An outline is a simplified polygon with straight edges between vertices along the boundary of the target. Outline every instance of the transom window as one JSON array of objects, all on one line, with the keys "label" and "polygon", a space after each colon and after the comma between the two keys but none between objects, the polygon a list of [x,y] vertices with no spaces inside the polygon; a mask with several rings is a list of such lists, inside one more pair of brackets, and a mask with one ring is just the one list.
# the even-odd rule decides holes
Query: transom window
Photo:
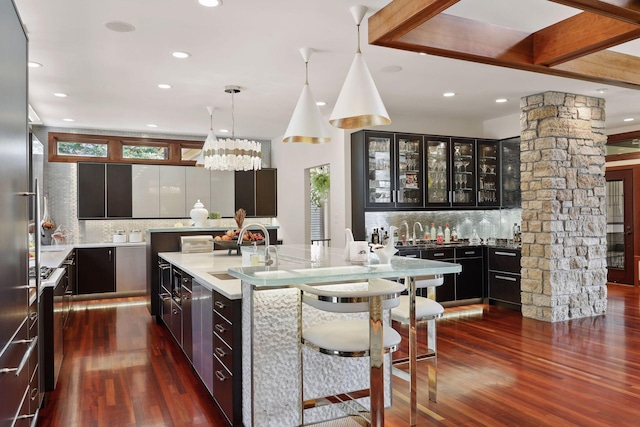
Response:
[{"label": "transom window", "polygon": [[49,162],[74,162],[91,160],[97,162],[144,163],[157,164],[194,165],[203,145],[203,141],[191,141],[126,137],[78,134],[49,133]]}]

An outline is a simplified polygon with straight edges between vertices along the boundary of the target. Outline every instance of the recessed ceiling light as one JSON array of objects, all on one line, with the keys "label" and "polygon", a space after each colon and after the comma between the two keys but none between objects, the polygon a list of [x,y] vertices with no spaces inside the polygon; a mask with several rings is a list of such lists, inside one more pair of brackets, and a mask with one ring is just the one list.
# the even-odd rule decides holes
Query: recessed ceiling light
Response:
[{"label": "recessed ceiling light", "polygon": [[326,102],[322,101],[317,101],[316,104],[318,106],[325,106],[326,104]]},{"label": "recessed ceiling light", "polygon": [[425,56],[428,54],[424,52],[419,52],[419,55]]},{"label": "recessed ceiling light", "polygon": [[145,125],[148,127],[155,128],[159,126],[156,124],[149,124]]},{"label": "recessed ceiling light", "polygon": [[605,93],[607,90],[607,88],[601,88],[599,89],[598,89],[595,91],[601,94]]},{"label": "recessed ceiling light", "polygon": [[33,61],[29,61],[28,63],[28,67],[33,68],[37,68],[42,67],[42,64]]},{"label": "recessed ceiling light", "polygon": [[223,133],[227,133],[230,131],[227,129],[219,129],[219,132]]},{"label": "recessed ceiling light", "polygon": [[119,21],[112,21],[105,24],[105,27],[111,31],[124,33],[125,32],[131,32],[135,31],[135,27],[131,24],[125,22]]},{"label": "recessed ceiling light", "polygon": [[393,73],[395,73],[401,71],[403,68],[401,66],[397,65],[389,65],[391,66],[386,66],[382,68],[381,69],[382,72]]},{"label": "recessed ceiling light", "polygon": [[54,93],[53,95],[57,97],[64,98],[68,96],[67,94],[63,93]]},{"label": "recessed ceiling light", "polygon": [[66,122],[74,122],[75,120],[71,118],[63,118],[62,120]]},{"label": "recessed ceiling light", "polygon": [[498,103],[504,103],[508,101],[506,98],[498,98],[500,99],[496,99],[495,102]]},{"label": "recessed ceiling light", "polygon": [[201,5],[207,7],[216,7],[222,5],[222,0],[195,0]]},{"label": "recessed ceiling light", "polygon": [[177,51],[172,53],[172,55],[176,58],[183,59],[188,58],[192,55],[190,53],[186,52]]},{"label": "recessed ceiling light", "polygon": [[457,94],[454,92],[446,92],[442,94],[444,95],[442,96],[447,97],[453,97]]},{"label": "recessed ceiling light", "polygon": [[170,89],[172,86],[168,84],[158,84],[158,87],[162,89]]},{"label": "recessed ceiling light", "polygon": [[625,122],[630,122],[636,120],[633,118],[626,118],[622,120]]}]

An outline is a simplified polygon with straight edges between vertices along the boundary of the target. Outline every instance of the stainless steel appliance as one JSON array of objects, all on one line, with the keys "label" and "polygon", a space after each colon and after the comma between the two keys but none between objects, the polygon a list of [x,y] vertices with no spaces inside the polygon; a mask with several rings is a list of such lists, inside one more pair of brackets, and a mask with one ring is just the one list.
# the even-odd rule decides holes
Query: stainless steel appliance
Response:
[{"label": "stainless steel appliance", "polygon": [[76,292],[75,287],[75,270],[76,266],[75,257],[75,251],[72,251],[70,255],[66,258],[63,264],[66,270],[66,274],[63,299],[62,298],[63,321],[63,325],[66,326],[66,325],[71,308],[71,303],[74,293]]}]

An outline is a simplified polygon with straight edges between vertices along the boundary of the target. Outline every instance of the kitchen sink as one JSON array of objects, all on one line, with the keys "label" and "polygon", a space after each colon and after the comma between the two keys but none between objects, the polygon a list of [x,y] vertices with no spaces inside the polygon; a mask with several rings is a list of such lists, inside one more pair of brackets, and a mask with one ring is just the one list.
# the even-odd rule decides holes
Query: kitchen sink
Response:
[{"label": "kitchen sink", "polygon": [[207,272],[208,274],[213,276],[214,277],[219,280],[237,280],[237,278],[231,275],[224,271],[216,271],[212,272]]}]

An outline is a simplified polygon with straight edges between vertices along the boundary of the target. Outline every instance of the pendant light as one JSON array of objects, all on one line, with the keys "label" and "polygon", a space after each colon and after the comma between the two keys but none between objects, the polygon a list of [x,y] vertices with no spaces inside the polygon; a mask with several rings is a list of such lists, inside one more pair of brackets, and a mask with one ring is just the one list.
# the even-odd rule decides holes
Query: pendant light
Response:
[{"label": "pendant light", "polygon": [[235,139],[235,124],[234,113],[235,105],[233,96],[241,91],[239,86],[225,86],[225,92],[231,94],[232,100],[232,138],[228,139],[216,140],[212,130],[210,134],[213,138],[210,150],[205,150],[204,159],[205,168],[212,170],[244,171],[261,169],[262,161],[261,143],[244,139]]},{"label": "pendant light", "polygon": [[209,106],[206,107],[210,117],[210,129],[208,134],[206,138],[199,156],[197,158],[196,163],[196,167],[205,167],[205,156],[212,156],[211,149],[212,151],[213,142],[216,138],[213,130],[212,123],[213,107]]},{"label": "pendant light", "polygon": [[301,48],[300,52],[305,63],[305,84],[291,118],[287,129],[283,138],[283,142],[296,142],[316,144],[319,143],[326,143],[331,141],[330,137],[321,116],[320,111],[316,103],[309,84],[308,73],[308,62],[315,49],[309,48]]},{"label": "pendant light", "polygon": [[344,129],[354,129],[372,126],[389,125],[391,121],[362,55],[360,47],[360,25],[368,9],[366,6],[352,6],[350,10],[356,22],[358,35],[358,46],[356,54],[341,90],[329,120],[331,125]]}]

